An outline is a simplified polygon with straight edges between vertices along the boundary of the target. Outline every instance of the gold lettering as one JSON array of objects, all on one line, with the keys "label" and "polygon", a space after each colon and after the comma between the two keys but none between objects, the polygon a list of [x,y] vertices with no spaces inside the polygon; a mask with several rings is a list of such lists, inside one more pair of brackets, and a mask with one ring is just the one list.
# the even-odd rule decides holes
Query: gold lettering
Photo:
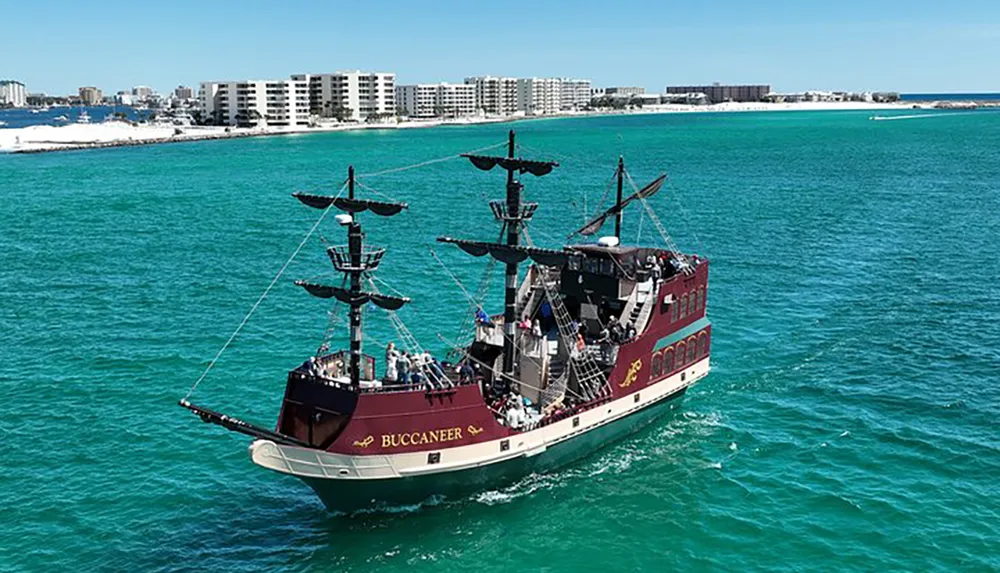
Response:
[{"label": "gold lettering", "polygon": [[[442,428],[418,432],[414,432],[394,434],[385,434],[381,435],[381,442],[382,448],[393,448],[418,445],[433,444],[441,442],[455,441],[463,439],[462,427],[454,427],[452,428]],[[483,430],[469,426],[471,435],[476,435]],[[471,431],[474,429],[478,431]]]}]

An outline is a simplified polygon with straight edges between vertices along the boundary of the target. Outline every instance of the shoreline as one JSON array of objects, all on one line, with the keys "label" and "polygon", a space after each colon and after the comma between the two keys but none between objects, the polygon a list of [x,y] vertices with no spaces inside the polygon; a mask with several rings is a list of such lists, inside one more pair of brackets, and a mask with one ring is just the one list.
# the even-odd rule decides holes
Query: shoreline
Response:
[{"label": "shoreline", "polygon": [[800,102],[796,103],[729,102],[720,104],[704,105],[665,104],[626,110],[606,110],[571,112],[533,116],[524,115],[475,117],[452,119],[415,120],[399,122],[344,124],[310,127],[261,127],[247,128],[216,126],[174,126],[138,125],[117,121],[89,124],[73,124],[62,126],[39,125],[20,128],[0,129],[0,153],[29,154],[200,141],[366,130],[415,129],[448,126],[477,125],[546,119],[603,117],[625,115],[647,115],[685,113],[733,113],[787,111],[860,111],[924,109],[932,107],[906,102],[884,103],[850,102]]}]

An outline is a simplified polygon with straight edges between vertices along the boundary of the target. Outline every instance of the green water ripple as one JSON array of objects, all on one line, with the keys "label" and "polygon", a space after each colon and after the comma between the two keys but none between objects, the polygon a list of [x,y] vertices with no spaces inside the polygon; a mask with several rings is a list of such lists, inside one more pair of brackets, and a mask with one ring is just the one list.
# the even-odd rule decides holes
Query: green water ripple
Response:
[{"label": "green water ripple", "polygon": [[[1000,260],[994,240],[1000,230],[1000,115],[969,114],[915,121],[869,122],[865,113],[832,112],[618,117],[516,123],[526,149],[550,150],[563,165],[550,177],[526,180],[528,197],[542,203],[534,223],[536,241],[551,246],[594,210],[619,152],[638,181],[669,171],[668,189],[651,200],[679,244],[712,259],[713,373],[656,425],[561,471],[470,497],[346,516],[330,515],[300,483],[253,467],[246,456],[247,439],[202,424],[175,406],[310,226],[315,215],[288,197],[295,190],[337,192],[349,161],[363,174],[501,142],[505,127],[487,126],[252,139],[32,156],[0,156],[0,382],[6,398],[0,408],[0,514],[0,570],[184,571],[613,570],[979,571],[1000,569],[1000,455],[995,428],[1000,409]],[[501,196],[501,180],[455,161],[361,180],[413,207],[397,221],[365,218],[370,241],[391,246],[380,275],[415,300],[402,316],[430,349],[442,351],[436,333],[454,337],[466,301],[426,253],[437,234],[488,238],[496,233],[483,198]],[[301,296],[290,280],[330,273],[320,241],[312,241],[197,393],[198,400],[266,425],[276,418],[285,372],[315,347],[327,326],[324,303]],[[467,284],[477,284],[482,262],[435,244],[435,249]],[[392,328],[374,323],[373,339],[389,340]],[[626,237],[639,231],[637,216],[626,215]],[[499,277],[489,295],[497,305],[503,296]],[[641,235],[651,241],[653,230],[646,220]],[[332,224],[322,234],[337,241]]]}]

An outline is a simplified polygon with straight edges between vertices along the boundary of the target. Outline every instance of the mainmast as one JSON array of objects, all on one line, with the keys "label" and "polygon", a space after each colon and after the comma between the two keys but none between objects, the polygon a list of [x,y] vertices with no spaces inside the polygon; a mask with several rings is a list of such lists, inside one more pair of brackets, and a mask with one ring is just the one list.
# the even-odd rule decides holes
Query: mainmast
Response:
[{"label": "mainmast", "polygon": [[488,171],[498,166],[507,171],[506,196],[504,201],[491,201],[490,206],[496,219],[501,222],[506,233],[505,243],[488,243],[476,241],[467,241],[442,237],[438,241],[456,243],[467,252],[476,256],[482,256],[488,252],[505,265],[504,348],[503,373],[509,377],[514,376],[515,352],[515,332],[519,263],[532,253],[538,256],[560,256],[560,253],[542,249],[527,248],[519,245],[520,229],[533,215],[539,204],[521,201],[523,186],[516,176],[526,172],[536,176],[543,176],[551,172],[558,164],[554,162],[526,160],[515,157],[515,132],[511,130],[508,137],[506,157],[498,157],[463,154],[479,169]]},{"label": "mainmast", "polygon": [[[503,372],[508,375],[512,375],[514,370],[514,342],[515,324],[517,320],[516,311],[516,299],[519,265],[517,261],[506,262],[505,271],[504,354]],[[515,248],[519,242],[519,227],[522,221],[521,210],[520,192],[522,187],[515,177],[515,169],[507,169],[506,197],[508,218],[504,221],[507,229],[506,244]],[[507,159],[513,159],[515,152],[515,131],[509,130]]]},{"label": "mainmast", "polygon": [[355,197],[355,169],[351,165],[348,169],[348,198],[296,193],[292,194],[303,203],[314,208],[327,209],[333,206],[349,214],[336,217],[339,223],[347,228],[349,243],[345,246],[332,246],[327,248],[328,255],[335,268],[348,278],[348,289],[303,281],[295,281],[312,295],[322,298],[334,297],[350,306],[350,353],[349,370],[350,382],[353,388],[360,389],[362,344],[362,307],[369,302],[388,310],[397,310],[410,300],[405,297],[396,297],[361,290],[361,281],[365,275],[376,270],[385,252],[383,248],[364,248],[364,232],[356,214],[368,210],[380,216],[392,216],[407,208],[407,204],[359,199]]}]

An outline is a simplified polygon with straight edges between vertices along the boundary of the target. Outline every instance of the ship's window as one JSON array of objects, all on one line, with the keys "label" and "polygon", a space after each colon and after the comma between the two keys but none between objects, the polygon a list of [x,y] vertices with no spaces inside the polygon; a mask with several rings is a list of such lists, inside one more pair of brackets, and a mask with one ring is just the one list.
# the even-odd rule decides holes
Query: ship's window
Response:
[{"label": "ship's window", "polygon": [[671,320],[673,323],[679,319],[679,303],[677,299],[671,294],[672,298],[671,307],[672,307]]},{"label": "ship's window", "polygon": [[705,306],[705,291],[704,287],[699,287],[698,292],[698,301],[697,305],[699,310],[704,310]]},{"label": "ship's window", "polygon": [[683,320],[686,316],[687,310],[687,303],[688,299],[687,294],[681,295],[680,303],[679,318]]},{"label": "ship's window", "polygon": [[574,417],[572,422],[572,426],[575,428],[579,426],[580,422],[579,417]]},{"label": "ship's window", "polygon": [[674,352],[673,348],[669,348],[664,351],[663,358],[663,371],[666,373],[671,373],[674,369]]},{"label": "ship's window", "polygon": [[508,451],[509,449],[509,439],[507,440],[502,440],[500,443],[500,450],[501,452]]},{"label": "ship's window", "polygon": [[638,403],[640,400],[640,394],[638,393],[636,393],[634,397],[634,403]]},{"label": "ship's window", "polygon": [[432,452],[428,454],[427,464],[436,464],[440,462],[440,456],[441,456],[440,452]]},{"label": "ship's window", "polygon": [[663,359],[663,352],[655,352],[652,356],[651,362],[650,375],[650,379],[656,378],[662,375]]},{"label": "ship's window", "polygon": [[688,338],[687,347],[687,356],[686,363],[690,363],[694,361],[695,357],[696,347],[696,342],[695,337]]},{"label": "ship's window", "polygon": [[708,336],[706,332],[699,333],[698,344],[698,357],[705,357],[706,353],[707,342]]},{"label": "ship's window", "polygon": [[684,365],[685,350],[685,346],[684,342],[681,342],[676,345],[675,350],[675,368],[679,368]]},{"label": "ship's window", "polygon": [[689,302],[688,311],[689,316],[694,316],[696,311],[696,305],[697,301],[696,292],[692,291],[690,294]]}]

